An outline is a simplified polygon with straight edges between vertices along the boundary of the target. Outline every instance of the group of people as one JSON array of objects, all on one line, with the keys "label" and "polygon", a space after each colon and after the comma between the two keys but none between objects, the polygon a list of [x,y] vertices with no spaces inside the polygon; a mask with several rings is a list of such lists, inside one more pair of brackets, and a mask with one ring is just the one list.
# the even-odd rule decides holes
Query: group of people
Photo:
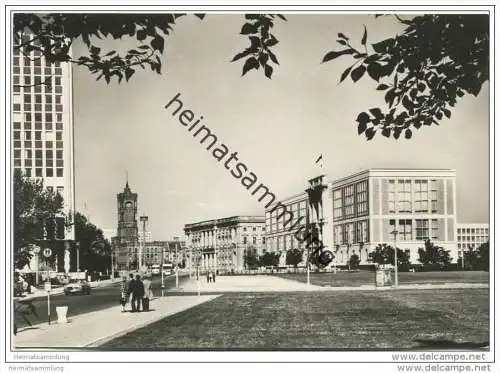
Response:
[{"label": "group of people", "polygon": [[153,298],[152,285],[150,278],[146,275],[142,280],[140,274],[136,274],[135,279],[133,274],[130,274],[130,280],[124,277],[121,284],[120,293],[120,303],[122,306],[122,312],[126,311],[125,307],[129,300],[131,304],[131,312],[141,312],[141,304],[142,306],[142,311],[145,312],[149,311],[149,304],[151,299]]},{"label": "group of people", "polygon": [[207,274],[207,283],[214,282],[215,282],[216,276],[216,274],[212,271],[208,271]]}]

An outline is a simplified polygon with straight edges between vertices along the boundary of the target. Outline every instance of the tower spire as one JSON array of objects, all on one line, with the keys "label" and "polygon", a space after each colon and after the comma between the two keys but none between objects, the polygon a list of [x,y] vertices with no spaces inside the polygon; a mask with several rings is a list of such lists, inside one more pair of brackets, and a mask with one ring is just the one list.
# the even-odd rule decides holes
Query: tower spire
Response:
[{"label": "tower spire", "polygon": [[126,188],[129,189],[128,176],[128,170],[126,170]]}]

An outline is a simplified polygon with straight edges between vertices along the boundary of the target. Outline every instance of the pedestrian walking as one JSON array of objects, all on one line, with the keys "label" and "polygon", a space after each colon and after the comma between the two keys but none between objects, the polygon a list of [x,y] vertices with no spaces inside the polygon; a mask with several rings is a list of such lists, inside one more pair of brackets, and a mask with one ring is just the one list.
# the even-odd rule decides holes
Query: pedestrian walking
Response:
[{"label": "pedestrian walking", "polygon": [[131,312],[135,312],[136,310],[136,305],[134,301],[134,291],[136,287],[136,281],[133,274],[129,274],[130,278],[128,284],[128,290],[127,299],[130,300],[131,306]]},{"label": "pedestrian walking", "polygon": [[145,276],[143,282],[142,280],[144,290],[144,294],[142,298],[142,303],[143,311],[147,312],[149,311],[149,307],[150,299],[151,301],[153,296],[152,289],[152,283],[149,277],[150,276]]},{"label": "pedestrian walking", "polygon": [[120,285],[120,303],[122,307],[122,312],[125,312],[125,306],[128,300],[129,294],[129,285],[127,279],[128,278],[124,276]]},{"label": "pedestrian walking", "polygon": [[135,279],[134,281],[134,285],[132,288],[132,312],[140,312],[142,300],[142,298],[144,295],[144,287],[143,283],[139,274],[137,274]]},{"label": "pedestrian walking", "polygon": [[207,283],[210,283],[210,274],[207,270]]},{"label": "pedestrian walking", "polygon": [[215,282],[216,278],[216,272],[212,272],[212,282],[216,283]]}]

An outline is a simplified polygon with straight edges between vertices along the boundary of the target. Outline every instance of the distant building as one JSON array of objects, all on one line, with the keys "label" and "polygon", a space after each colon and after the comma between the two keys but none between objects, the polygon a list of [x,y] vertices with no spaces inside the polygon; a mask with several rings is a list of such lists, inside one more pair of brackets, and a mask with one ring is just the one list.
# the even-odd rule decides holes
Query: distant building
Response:
[{"label": "distant building", "polygon": [[145,241],[147,242],[151,241],[152,236],[151,231],[146,231],[144,235],[141,229],[139,229],[138,234],[138,238],[141,243],[144,238],[142,237],[145,236]]},{"label": "distant building", "polygon": [[142,264],[149,267],[154,264],[159,264],[168,262],[181,265],[186,262],[185,253],[185,242],[177,238],[169,241],[151,241],[151,233],[148,229],[145,234],[146,240],[144,243],[142,229],[138,229],[137,211],[138,209],[138,194],[131,191],[128,180],[122,193],[117,194],[118,210],[118,227],[116,232],[116,236],[112,238],[113,257],[115,263],[115,270],[120,271],[125,271],[137,268],[139,261],[139,256],[142,252]]},{"label": "distant building", "polygon": [[245,250],[253,248],[256,249],[258,255],[262,254],[265,243],[264,233],[265,235],[264,217],[260,216],[234,216],[232,217],[216,219],[188,224],[184,225],[184,231],[187,238],[187,248],[188,264],[192,269],[199,265],[200,271],[211,270],[217,270],[221,272],[229,272],[232,270],[240,270],[244,269],[244,256]]},{"label": "distant building", "polygon": [[489,223],[457,223],[457,242],[460,258],[463,250],[476,249],[482,244],[489,241]]},{"label": "distant building", "polygon": [[[352,175],[327,182],[323,176],[310,180],[308,190],[281,201],[294,216],[294,221],[302,219],[304,224],[316,226],[325,249],[334,252],[335,258],[331,265],[345,265],[354,253],[358,256],[362,264],[371,264],[369,255],[379,243],[385,243],[397,247],[409,253],[411,263],[418,263],[418,248],[423,247],[426,238],[450,251],[454,262],[458,259],[456,229],[456,179],[454,170],[418,169],[370,169]],[[297,239],[289,228],[293,223],[287,225],[286,216],[272,206],[266,210],[266,245],[268,251],[281,252],[283,260],[287,250],[294,248],[304,249],[304,244]],[[319,202],[312,206],[310,202],[313,188],[322,190]],[[314,187],[312,183],[321,183]]]}]

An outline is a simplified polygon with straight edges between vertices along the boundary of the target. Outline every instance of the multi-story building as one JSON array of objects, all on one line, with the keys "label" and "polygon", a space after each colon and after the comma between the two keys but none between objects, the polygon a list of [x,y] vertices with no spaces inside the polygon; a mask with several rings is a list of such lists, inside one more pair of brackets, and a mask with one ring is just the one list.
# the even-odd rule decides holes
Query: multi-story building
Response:
[{"label": "multi-story building", "polygon": [[149,267],[154,264],[171,263],[182,267],[187,265],[186,250],[186,245],[184,240],[171,240],[167,241],[146,241],[143,252],[143,263]]},{"label": "multi-story building", "polygon": [[187,238],[188,265],[191,269],[199,265],[200,271],[211,270],[222,272],[238,271],[245,269],[244,256],[245,250],[252,249],[256,249],[258,255],[262,254],[262,249],[265,242],[265,235],[264,217],[260,216],[235,216],[231,217],[211,220],[188,224],[184,225],[184,231]]},{"label": "multi-story building", "polygon": [[[74,169],[73,117],[72,108],[72,75],[71,64],[51,63],[47,61],[35,51],[22,56],[18,51],[14,51],[12,69],[12,81],[13,85],[12,100],[12,150],[14,168],[21,170],[27,177],[43,179],[45,186],[59,193],[64,198],[64,211],[68,216],[75,210]],[[62,239],[69,243],[74,240],[74,229],[73,225],[67,225]],[[52,79],[50,84],[45,83],[48,78]]]},{"label": "multi-story building", "polygon": [[[297,220],[304,216],[303,222],[307,225],[313,224],[319,228],[324,249],[334,252],[335,258],[331,265],[346,264],[352,254],[358,255],[362,264],[369,264],[371,260],[369,255],[379,243],[387,243],[408,252],[411,262],[418,263],[418,248],[424,247],[424,241],[428,239],[450,251],[454,262],[458,259],[456,241],[456,197],[455,170],[395,169],[370,169],[327,183],[323,181],[323,176],[310,180],[307,191],[281,201],[293,215],[293,219]],[[266,210],[266,231],[267,250],[285,253],[289,249],[297,247],[303,249],[304,245],[284,223],[287,216],[272,206]],[[322,193],[319,197],[319,203],[311,204],[311,185],[317,182],[321,183]]]},{"label": "multi-story building", "polygon": [[380,243],[387,243],[409,253],[411,263],[418,263],[418,248],[424,247],[425,240],[429,239],[437,245],[451,251],[453,262],[458,259],[456,248],[456,179],[454,170],[418,169],[371,169],[347,177],[335,180],[331,185],[333,201],[333,246],[338,264],[345,264],[352,254],[358,254],[362,263],[370,263],[369,253]]},{"label": "multi-story building", "polygon": [[457,223],[457,245],[460,254],[462,250],[474,249],[478,248],[482,244],[489,241],[489,223]]}]

